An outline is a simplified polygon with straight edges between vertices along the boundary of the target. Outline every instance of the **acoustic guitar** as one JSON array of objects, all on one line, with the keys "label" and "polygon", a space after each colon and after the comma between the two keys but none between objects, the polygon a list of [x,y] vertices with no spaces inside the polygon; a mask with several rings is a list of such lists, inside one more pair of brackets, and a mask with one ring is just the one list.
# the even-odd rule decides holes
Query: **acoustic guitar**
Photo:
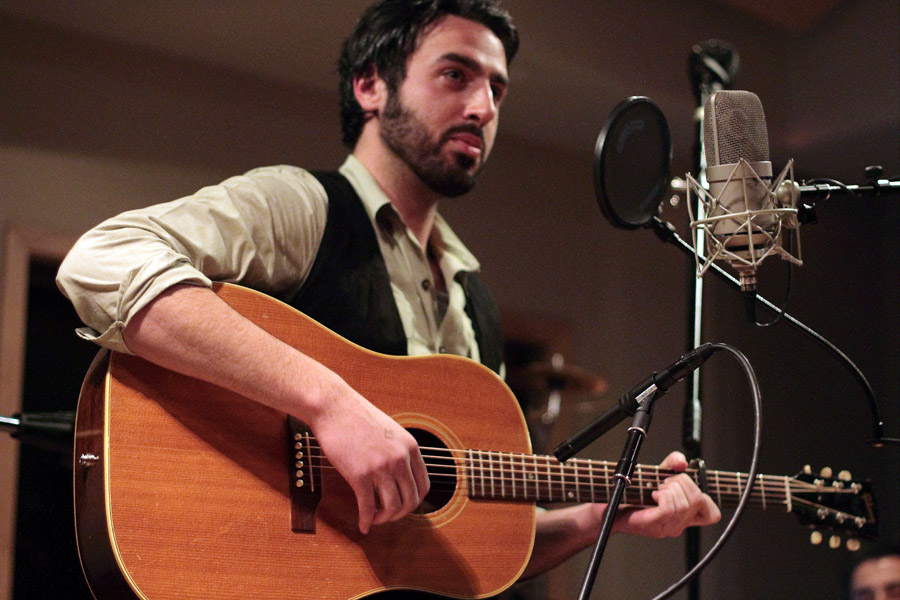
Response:
[{"label": "acoustic guitar", "polygon": [[[396,522],[375,527],[365,537],[358,532],[355,496],[319,449],[315,439],[300,422],[226,390],[155,366],[137,357],[102,351],[94,361],[83,384],[76,417],[75,506],[77,538],[83,571],[98,600],[301,600],[348,600],[391,589],[413,589],[466,599],[495,595],[516,581],[529,559],[534,539],[536,502],[604,502],[611,490],[614,463],[573,459],[562,466],[552,457],[532,455],[524,418],[512,393],[492,371],[467,359],[446,355],[414,358],[381,356],[352,344],[288,306],[262,294],[232,285],[216,284],[216,293],[248,319],[339,373],[348,383],[417,436],[433,487],[418,511]],[[838,479],[758,476],[751,505],[764,510],[792,511],[811,522],[867,535],[875,529],[874,508],[868,485]],[[709,493],[722,508],[734,506],[749,481],[741,473],[708,471]],[[651,492],[670,473],[656,467],[639,466],[624,501],[633,506],[652,505]]]}]

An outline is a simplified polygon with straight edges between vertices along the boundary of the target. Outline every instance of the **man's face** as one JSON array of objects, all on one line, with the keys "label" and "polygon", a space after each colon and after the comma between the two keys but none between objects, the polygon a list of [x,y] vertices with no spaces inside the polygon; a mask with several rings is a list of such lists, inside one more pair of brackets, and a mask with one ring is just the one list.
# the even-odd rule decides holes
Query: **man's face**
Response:
[{"label": "man's face", "polygon": [[857,566],[853,573],[851,584],[851,600],[900,600],[900,556],[889,555],[877,559],[864,561]]},{"label": "man's face", "polygon": [[424,31],[414,52],[409,56],[406,76],[396,93],[390,93],[381,116],[380,136],[385,145],[401,158],[433,191],[448,197],[461,195],[472,188],[495,140],[499,107],[507,88],[506,55],[501,42],[492,32],[481,24],[454,16],[446,16]]}]

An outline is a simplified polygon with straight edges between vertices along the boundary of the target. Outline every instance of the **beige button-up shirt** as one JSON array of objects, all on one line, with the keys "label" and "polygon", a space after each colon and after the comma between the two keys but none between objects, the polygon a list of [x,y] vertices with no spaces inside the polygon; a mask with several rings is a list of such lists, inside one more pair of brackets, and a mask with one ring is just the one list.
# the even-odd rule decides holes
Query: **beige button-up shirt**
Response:
[{"label": "beige button-up shirt", "polygon": [[[178,200],[125,213],[104,222],[82,236],[62,264],[56,281],[62,291],[72,302],[87,327],[78,331],[81,336],[118,351],[129,352],[121,334],[130,319],[162,291],[180,282],[210,287],[212,280],[242,284],[287,301],[300,289],[314,262],[327,217],[327,197],[320,183],[307,171],[290,165],[259,168]],[[456,274],[480,269],[477,261],[438,214],[428,244],[437,259],[448,289],[445,316],[437,297],[427,252],[407,228],[371,174],[352,154],[339,169],[358,193],[374,226],[406,337],[410,356],[446,352],[480,360],[472,324],[465,312],[465,296]]]}]

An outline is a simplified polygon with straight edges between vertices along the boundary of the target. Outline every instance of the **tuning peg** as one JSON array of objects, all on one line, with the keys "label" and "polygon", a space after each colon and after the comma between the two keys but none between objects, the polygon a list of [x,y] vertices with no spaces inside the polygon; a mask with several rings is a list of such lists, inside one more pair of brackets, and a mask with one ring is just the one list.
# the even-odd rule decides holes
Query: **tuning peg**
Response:
[{"label": "tuning peg", "polygon": [[832,535],[829,539],[828,545],[832,549],[838,549],[841,545],[841,541],[840,537],[836,535]]},{"label": "tuning peg", "polygon": [[811,475],[812,474],[812,470],[811,465],[807,464],[803,466],[802,470],[803,474],[807,475]]},{"label": "tuning peg", "polygon": [[849,482],[852,478],[851,473],[847,470],[843,470],[839,472],[838,477],[841,481]]},{"label": "tuning peg", "polygon": [[831,478],[833,473],[832,469],[829,467],[825,467],[820,470],[820,476],[824,478]]},{"label": "tuning peg", "polygon": [[822,532],[815,530],[810,533],[810,543],[813,545],[818,545],[822,543],[823,537]]},{"label": "tuning peg", "polygon": [[846,542],[846,547],[849,551],[854,552],[858,551],[860,549],[861,545],[860,541],[855,538],[848,538]]}]

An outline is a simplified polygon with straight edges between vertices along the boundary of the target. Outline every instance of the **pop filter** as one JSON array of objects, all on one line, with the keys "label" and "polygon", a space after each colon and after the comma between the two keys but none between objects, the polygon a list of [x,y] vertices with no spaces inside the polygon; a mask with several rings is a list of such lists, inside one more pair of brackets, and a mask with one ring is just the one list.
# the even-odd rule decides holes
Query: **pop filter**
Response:
[{"label": "pop filter", "polygon": [[671,140],[667,122],[659,106],[650,97],[634,96],[623,101],[612,111],[597,140],[595,147],[593,168],[595,192],[598,204],[604,216],[615,226],[627,229],[633,229],[646,225],[656,214],[669,186],[672,154]]}]

